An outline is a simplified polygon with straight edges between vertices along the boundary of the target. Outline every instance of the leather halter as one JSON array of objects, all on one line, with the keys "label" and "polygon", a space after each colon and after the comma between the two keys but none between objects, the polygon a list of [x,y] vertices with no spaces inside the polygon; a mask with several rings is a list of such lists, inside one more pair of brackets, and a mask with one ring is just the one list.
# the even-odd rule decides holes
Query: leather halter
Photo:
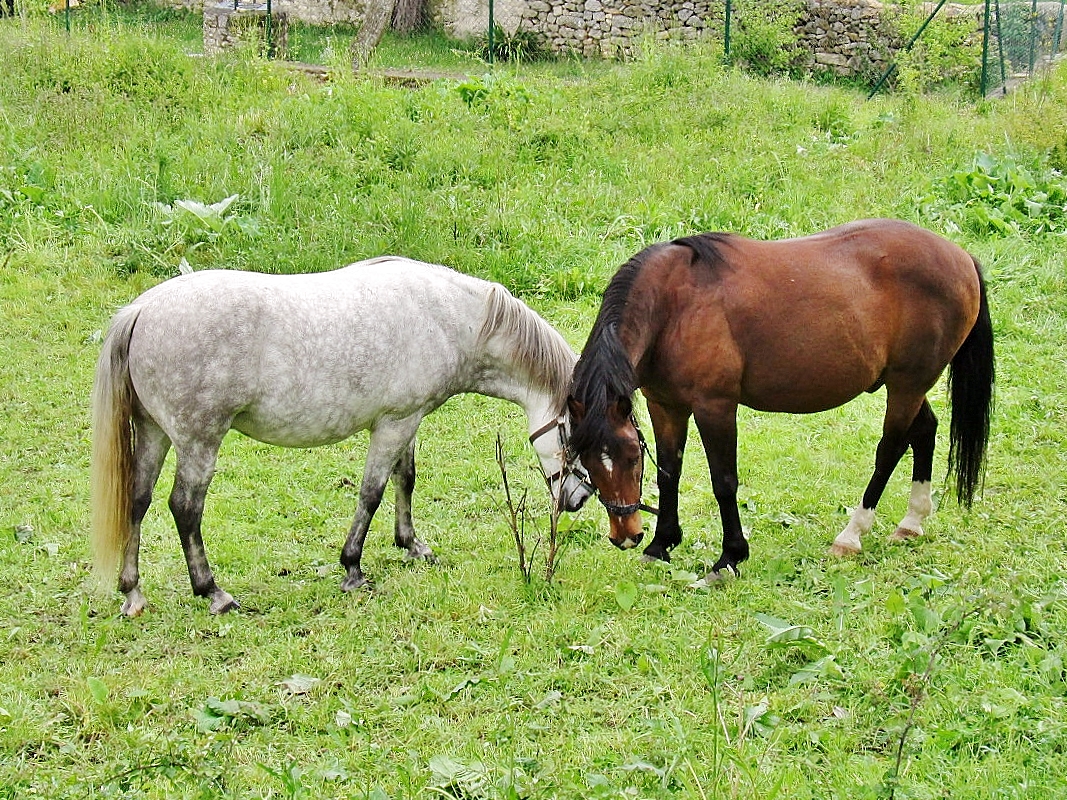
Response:
[{"label": "leather halter", "polygon": [[566,445],[566,417],[562,413],[529,435],[529,440],[532,445],[540,438],[554,430],[557,434],[557,441],[561,455],[561,468],[551,475],[545,474],[542,466],[542,472],[550,486],[553,481],[563,478],[568,473],[574,474],[580,480],[580,485],[588,488],[590,494],[596,493],[596,488],[592,483],[586,470],[578,463],[572,463],[569,458],[570,454]]},{"label": "leather halter", "polygon": [[[624,505],[616,504],[605,500],[598,492],[598,499],[609,514],[619,517],[625,517],[641,511],[655,515],[659,513],[657,508],[650,506],[640,501]],[[644,470],[644,457],[646,453],[655,467],[659,469],[652,455],[646,440],[637,422],[636,417],[631,416],[631,423],[637,433],[642,453],[641,470],[641,476],[639,480],[639,487],[643,484]]]}]

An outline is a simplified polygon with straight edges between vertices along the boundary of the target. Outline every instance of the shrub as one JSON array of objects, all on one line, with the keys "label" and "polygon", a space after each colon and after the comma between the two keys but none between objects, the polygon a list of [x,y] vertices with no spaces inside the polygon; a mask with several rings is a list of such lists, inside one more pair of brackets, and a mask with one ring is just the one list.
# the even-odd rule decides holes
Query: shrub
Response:
[{"label": "shrub", "polygon": [[493,43],[490,49],[488,33],[479,37],[476,41],[476,54],[485,61],[499,61],[517,63],[531,62],[546,59],[548,54],[537,34],[528,30],[518,29],[510,34],[494,23],[493,32]]},{"label": "shrub", "polygon": [[982,33],[971,14],[963,14],[953,17],[940,15],[929,21],[929,7],[921,4],[910,9],[906,4],[902,13],[889,21],[897,29],[901,42],[909,42],[921,29],[921,33],[908,50],[901,49],[895,56],[896,74],[896,87],[905,93],[917,95],[936,88],[957,86],[974,91],[978,91],[981,72]]},{"label": "shrub", "polygon": [[736,26],[732,39],[729,56],[733,62],[758,75],[787,74],[793,77],[801,77],[806,59],[794,31],[800,17],[802,4],[794,0],[783,3],[774,3],[763,0],[756,0],[735,16]]}]

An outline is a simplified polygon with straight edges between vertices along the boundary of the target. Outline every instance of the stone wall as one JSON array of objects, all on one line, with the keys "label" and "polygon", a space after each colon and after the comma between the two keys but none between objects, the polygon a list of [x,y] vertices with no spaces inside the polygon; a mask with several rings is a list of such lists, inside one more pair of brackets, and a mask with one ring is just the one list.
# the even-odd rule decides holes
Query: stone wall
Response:
[{"label": "stone wall", "polygon": [[[659,40],[691,41],[710,36],[723,41],[725,29],[725,0],[533,0],[524,0],[521,27],[537,34],[550,51],[575,53],[587,56],[630,57],[638,51],[642,37],[649,36]],[[901,45],[892,20],[900,11],[877,0],[801,0],[794,32],[807,67],[815,71],[827,70],[843,76],[883,71]],[[981,30],[983,6],[946,4],[939,12],[938,19],[971,15],[976,32]],[[742,0],[733,4],[732,31],[743,30],[747,3]],[[936,6],[930,4],[919,12],[929,15]]]},{"label": "stone wall", "polygon": [[[550,51],[608,58],[631,57],[637,53],[645,36],[660,40],[689,41],[705,38],[723,39],[725,24],[725,0],[494,0],[494,22],[510,34],[520,29],[533,32]],[[876,0],[801,0],[801,10],[794,32],[811,69],[832,71],[841,75],[881,72],[901,45],[891,19],[898,12]],[[484,35],[488,26],[488,0],[428,0],[431,22],[458,39]],[[272,10],[311,24],[361,23],[366,0],[272,0]],[[983,5],[945,5],[937,19],[969,14],[979,32]],[[743,27],[745,0],[735,0],[732,25],[735,32]],[[205,0],[162,0],[172,4],[202,10]],[[927,14],[935,7],[931,4],[926,9]]]},{"label": "stone wall", "polygon": [[[272,13],[286,14],[291,20],[299,20],[310,24],[321,25],[340,23],[359,24],[363,19],[365,4],[364,0],[272,0]],[[217,4],[215,0],[162,0],[163,5],[200,12]],[[220,6],[233,6],[233,0],[221,2]],[[254,0],[259,4],[265,5],[265,0]],[[241,5],[246,5],[248,0],[241,0]]]},{"label": "stone wall", "polygon": [[839,0],[807,0],[807,8],[795,30],[800,46],[810,54],[811,61],[808,66],[815,71],[831,71],[842,76],[856,75],[866,72],[881,72],[888,67],[894,53],[901,45],[883,5],[876,0],[850,0],[846,3]]},{"label": "stone wall", "polygon": [[661,40],[696,40],[711,33],[722,34],[725,4],[720,0],[665,0],[661,2],[644,2],[640,0],[527,0],[522,17],[522,28],[535,32],[551,51],[612,58],[633,56],[640,45],[641,38],[648,35]]},{"label": "stone wall", "polygon": [[203,13],[203,46],[205,55],[215,55],[242,42],[256,42],[273,57],[284,58],[287,50],[288,40],[288,18],[286,13],[274,11],[273,3],[269,20],[265,3],[252,6],[230,2],[205,5]]}]

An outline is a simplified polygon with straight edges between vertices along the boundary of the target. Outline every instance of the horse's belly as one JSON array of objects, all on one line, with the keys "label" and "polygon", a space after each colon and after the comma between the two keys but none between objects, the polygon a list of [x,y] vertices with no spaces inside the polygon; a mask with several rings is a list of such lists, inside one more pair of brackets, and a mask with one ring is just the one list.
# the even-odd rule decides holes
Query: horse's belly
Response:
[{"label": "horse's belly", "polygon": [[824,411],[843,405],[863,393],[875,389],[879,382],[878,373],[869,365],[857,365],[851,370],[842,365],[817,364],[801,372],[789,369],[746,376],[743,382],[740,400],[741,404],[759,411],[790,413],[812,413]]},{"label": "horse's belly", "polygon": [[268,444],[285,447],[300,448],[316,447],[335,443],[348,438],[357,432],[368,428],[370,424],[361,424],[340,420],[332,426],[325,426],[307,418],[284,421],[275,419],[269,420],[260,419],[248,414],[240,414],[234,420],[231,427],[249,437]]},{"label": "horse's belly", "polygon": [[378,387],[378,391],[369,392],[355,385],[336,386],[334,391],[326,391],[320,383],[315,391],[313,382],[293,386],[291,392],[273,392],[259,397],[239,412],[233,419],[231,428],[265,443],[288,447],[315,447],[339,442],[361,431],[375,428],[384,419],[399,420],[428,413],[446,399],[424,387],[415,388],[402,381],[398,386],[407,387],[402,393]]}]

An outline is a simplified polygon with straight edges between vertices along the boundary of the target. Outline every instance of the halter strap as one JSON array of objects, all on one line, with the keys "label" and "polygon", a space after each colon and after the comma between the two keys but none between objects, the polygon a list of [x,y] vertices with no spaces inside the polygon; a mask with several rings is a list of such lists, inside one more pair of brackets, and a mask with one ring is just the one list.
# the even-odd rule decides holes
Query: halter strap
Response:
[{"label": "halter strap", "polygon": [[545,435],[551,432],[556,431],[561,451],[560,469],[551,475],[542,472],[549,483],[562,477],[567,473],[572,473],[576,475],[583,486],[589,487],[591,493],[595,493],[596,490],[584,468],[579,464],[577,468],[568,461],[568,452],[563,434],[566,428],[566,416],[563,412],[552,419],[529,435],[528,440],[532,444]]},{"label": "halter strap", "polygon": [[[629,516],[640,511],[644,511],[653,515],[658,515],[658,509],[639,501],[633,503],[622,505],[607,501],[598,493],[598,499],[609,514],[619,517]],[[660,469],[653,456],[637,420],[635,415],[631,415],[631,422],[637,434],[642,452],[642,460],[641,483],[643,484],[644,471],[643,464],[643,457],[646,453],[658,473]]]},{"label": "halter strap", "polygon": [[658,509],[643,503],[639,501],[634,503],[623,505],[615,504],[605,500],[598,495],[598,499],[607,511],[614,516],[622,517],[629,516],[639,511],[644,511],[654,515],[658,515]]},{"label": "halter strap", "polygon": [[538,439],[554,429],[558,430],[565,426],[565,419],[564,415],[560,414],[555,419],[551,420],[529,435],[529,440],[532,445]]}]

